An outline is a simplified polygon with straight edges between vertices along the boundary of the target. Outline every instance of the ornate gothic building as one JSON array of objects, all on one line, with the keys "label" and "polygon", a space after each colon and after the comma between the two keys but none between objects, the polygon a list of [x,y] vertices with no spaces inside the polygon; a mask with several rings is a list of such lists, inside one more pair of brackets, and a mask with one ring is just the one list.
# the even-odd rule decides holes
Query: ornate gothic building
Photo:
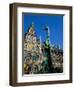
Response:
[{"label": "ornate gothic building", "polygon": [[41,37],[37,38],[36,33],[34,29],[34,24],[32,24],[30,28],[29,28],[27,33],[25,33],[24,38],[24,66],[23,64],[24,68],[24,74],[38,74],[47,73],[62,72],[63,70],[63,65],[62,67],[63,63],[63,52],[58,52],[60,51],[58,48],[58,50],[52,47],[51,49],[49,42],[48,44],[48,40],[49,36],[45,42],[46,43],[42,45],[41,41]]}]

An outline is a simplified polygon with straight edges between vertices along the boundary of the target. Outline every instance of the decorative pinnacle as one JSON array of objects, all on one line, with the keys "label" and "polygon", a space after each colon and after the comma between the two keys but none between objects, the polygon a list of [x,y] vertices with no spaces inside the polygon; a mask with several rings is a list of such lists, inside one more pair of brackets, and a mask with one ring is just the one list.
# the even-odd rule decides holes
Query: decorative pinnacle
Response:
[{"label": "decorative pinnacle", "polygon": [[32,26],[34,29],[34,22],[32,22]]},{"label": "decorative pinnacle", "polygon": [[46,27],[48,31],[48,36],[50,36],[49,26]]},{"label": "decorative pinnacle", "polygon": [[50,30],[48,25],[46,25],[45,30],[46,30],[48,34],[48,38],[50,35]]}]

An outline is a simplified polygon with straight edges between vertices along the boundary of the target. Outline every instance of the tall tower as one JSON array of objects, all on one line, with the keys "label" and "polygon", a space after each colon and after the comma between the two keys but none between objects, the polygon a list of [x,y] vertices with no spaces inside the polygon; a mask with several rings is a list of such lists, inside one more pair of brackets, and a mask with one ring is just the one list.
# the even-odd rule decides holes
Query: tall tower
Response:
[{"label": "tall tower", "polygon": [[50,33],[49,26],[46,26],[45,31],[46,29],[47,33],[46,42],[45,42],[48,47],[50,44]]},{"label": "tall tower", "polygon": [[45,72],[49,72],[47,73],[52,72],[52,63],[50,50],[50,36],[49,27],[47,25],[45,29],[47,31],[47,35],[45,43],[45,51],[46,55],[45,58],[46,56],[45,65]]}]

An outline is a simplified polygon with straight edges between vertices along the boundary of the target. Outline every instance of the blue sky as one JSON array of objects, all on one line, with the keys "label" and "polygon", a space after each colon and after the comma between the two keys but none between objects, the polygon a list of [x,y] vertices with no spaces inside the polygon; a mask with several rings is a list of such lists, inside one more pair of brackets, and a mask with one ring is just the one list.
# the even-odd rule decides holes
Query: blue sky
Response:
[{"label": "blue sky", "polygon": [[24,16],[23,20],[24,18],[23,22],[24,20],[24,26],[23,24],[24,28],[23,26],[24,30],[24,33],[26,33],[29,27],[30,27],[33,21],[34,24],[37,37],[41,36],[42,42],[44,42],[46,38],[47,34],[48,33],[44,30],[46,26],[47,25],[48,25],[50,29],[50,43],[56,45],[60,45],[61,49],[63,49],[63,15],[54,15],[48,14],[50,15],[38,14],[37,14],[28,13],[24,14],[23,18]]}]

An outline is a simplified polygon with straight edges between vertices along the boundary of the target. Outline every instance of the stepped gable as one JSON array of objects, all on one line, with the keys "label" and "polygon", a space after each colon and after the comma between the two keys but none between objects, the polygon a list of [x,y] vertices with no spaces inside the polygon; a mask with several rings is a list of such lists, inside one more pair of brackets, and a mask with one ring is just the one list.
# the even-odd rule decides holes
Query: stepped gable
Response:
[{"label": "stepped gable", "polygon": [[[29,29],[28,32],[24,35],[24,67],[25,67],[25,65],[28,65],[28,67],[30,67],[30,69],[33,69],[29,71],[29,73],[35,73],[36,72],[36,69],[35,68],[37,67],[37,64],[39,66],[40,63],[42,63],[42,61],[43,59],[42,58],[44,56],[42,55],[42,50],[41,47],[42,46],[40,42],[40,39],[39,38],[37,38],[35,30],[34,30],[34,24],[32,23],[32,24]],[[25,70],[25,73],[26,73],[26,70]],[[31,65],[33,65],[31,66]],[[35,69],[35,70],[34,70]],[[28,70],[27,71],[28,71]]]}]

